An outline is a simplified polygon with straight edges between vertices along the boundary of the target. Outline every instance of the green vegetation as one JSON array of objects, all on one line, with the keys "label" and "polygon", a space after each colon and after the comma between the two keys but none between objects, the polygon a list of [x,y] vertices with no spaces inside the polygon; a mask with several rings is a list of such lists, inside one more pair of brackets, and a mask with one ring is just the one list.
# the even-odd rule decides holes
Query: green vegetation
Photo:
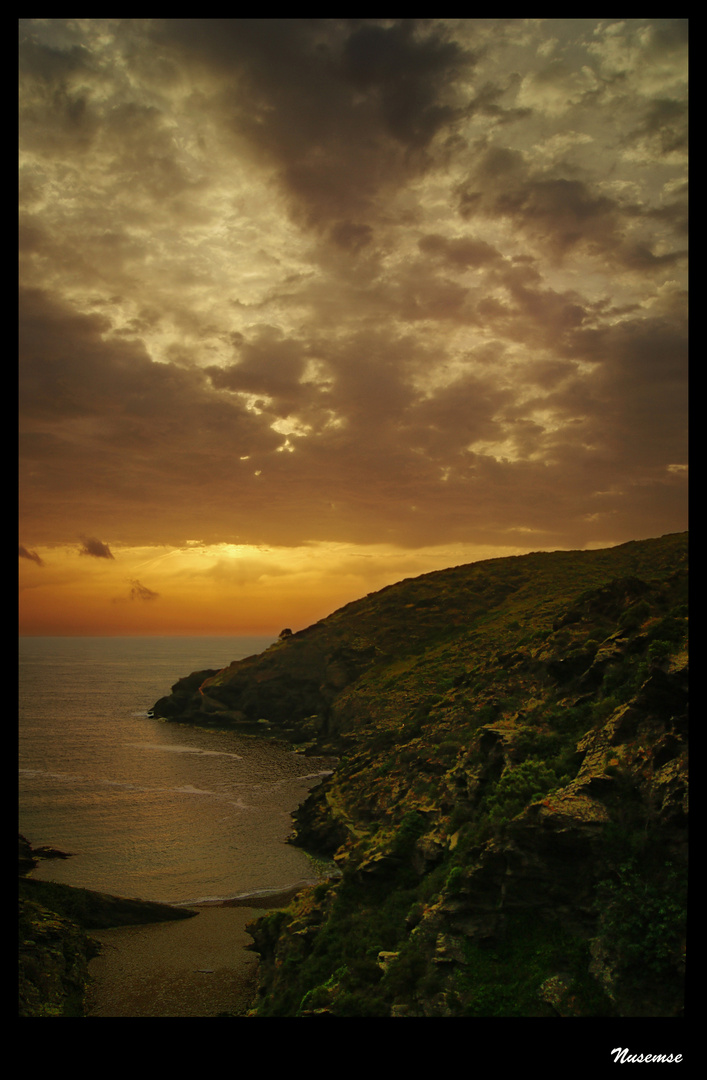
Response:
[{"label": "green vegetation", "polygon": [[400,583],[348,605],[314,626],[285,638],[276,647],[203,681],[201,694],[167,699],[166,713],[178,719],[218,721],[243,730],[265,717],[273,733],[341,757],[335,773],[314,791],[295,816],[298,843],[334,856],[343,874],[338,881],[301,893],[287,910],[268,915],[250,928],[262,961],[258,1016],[571,1016],[680,1015],[682,1004],[682,938],[687,810],[687,536],[674,535],[600,551],[541,553],[457,567]]},{"label": "green vegetation", "polygon": [[19,910],[19,1016],[82,1016],[84,997],[88,976],[88,961],[97,952],[82,928],[71,920],[31,900],[21,898]]},{"label": "green vegetation", "polygon": [[680,966],[686,935],[686,899],[687,885],[684,867],[675,867],[670,861],[651,871],[634,858],[621,865],[612,877],[601,881],[597,888],[597,905],[601,935],[606,948],[611,949],[617,969],[641,986],[646,974],[657,979],[670,979]]},{"label": "green vegetation", "polygon": [[552,1015],[557,1011],[553,993],[548,983],[559,983],[561,990],[562,1015],[611,1016],[611,1003],[599,986],[586,974],[590,959],[588,943],[560,928],[544,925],[533,917],[519,915],[511,917],[503,939],[491,946],[465,942],[465,963],[455,977],[454,1015],[512,1017]]},{"label": "green vegetation", "polygon": [[506,769],[493,787],[484,798],[484,809],[491,822],[501,824],[514,817],[528,804],[541,799],[543,795],[558,787],[559,779],[554,769],[537,759],[528,759],[514,767]]}]

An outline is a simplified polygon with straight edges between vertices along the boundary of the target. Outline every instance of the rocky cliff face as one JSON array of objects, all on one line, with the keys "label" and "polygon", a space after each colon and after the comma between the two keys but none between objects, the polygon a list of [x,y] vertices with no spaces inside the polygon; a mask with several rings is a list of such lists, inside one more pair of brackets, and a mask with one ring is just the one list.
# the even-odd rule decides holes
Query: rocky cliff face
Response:
[{"label": "rocky cliff face", "polygon": [[261,919],[251,930],[262,962],[258,1015],[509,1016],[680,1016],[684,976],[687,806],[687,536],[675,535],[601,551],[544,553],[474,564],[405,581],[347,606],[324,621],[220,672],[195,673],[154,708],[165,717],[278,733],[315,749],[339,753],[340,765],[296,813],[296,843],[332,856],[342,875],[300,895],[291,907]]}]

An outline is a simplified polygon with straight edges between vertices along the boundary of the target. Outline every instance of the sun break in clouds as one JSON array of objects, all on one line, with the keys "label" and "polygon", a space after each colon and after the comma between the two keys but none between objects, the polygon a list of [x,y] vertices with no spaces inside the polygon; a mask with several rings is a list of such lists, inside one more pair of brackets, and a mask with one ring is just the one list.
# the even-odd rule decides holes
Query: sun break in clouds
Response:
[{"label": "sun break in clouds", "polygon": [[[600,546],[686,528],[686,24],[684,20],[523,20],[170,19],[164,20],[20,20],[21,249],[21,519],[23,611],[36,634],[48,618],[59,631],[73,602],[82,633],[130,617],[127,632],[188,632],[183,619],[231,628],[300,626],[345,601],[397,578],[473,558],[543,548]],[[153,603],[112,604],[132,583],[160,595]],[[219,563],[232,569],[226,594],[214,584]],[[343,553],[365,573],[335,574]],[[51,577],[64,574],[59,603]]]}]

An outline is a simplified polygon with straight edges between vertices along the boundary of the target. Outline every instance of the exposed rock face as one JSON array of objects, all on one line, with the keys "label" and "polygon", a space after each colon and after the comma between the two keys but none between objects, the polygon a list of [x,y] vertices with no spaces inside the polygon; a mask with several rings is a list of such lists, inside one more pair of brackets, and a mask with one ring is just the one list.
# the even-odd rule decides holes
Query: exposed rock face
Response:
[{"label": "exposed rock face", "polygon": [[19,1016],[83,1016],[85,992],[88,980],[88,962],[96,952],[84,930],[71,920],[29,900],[24,900],[20,906],[19,974]]},{"label": "exposed rock face", "polygon": [[194,713],[198,714],[201,710],[201,702],[198,696],[200,685],[208,678],[216,674],[218,669],[208,669],[192,673],[178,680],[171,688],[171,694],[160,699],[153,707],[152,711],[155,715],[168,719],[182,719]]},{"label": "exposed rock face", "polygon": [[337,771],[313,792],[295,816],[296,841],[333,857],[342,877],[301,894],[291,908],[260,920],[252,932],[263,963],[258,1015],[506,1016],[680,1016],[683,990],[687,807],[687,537],[670,536],[596,552],[559,552],[486,562],[427,575],[368,596],[255,656],[205,677],[190,694],[173,693],[161,715],[240,726],[267,719],[272,731],[341,755]]}]

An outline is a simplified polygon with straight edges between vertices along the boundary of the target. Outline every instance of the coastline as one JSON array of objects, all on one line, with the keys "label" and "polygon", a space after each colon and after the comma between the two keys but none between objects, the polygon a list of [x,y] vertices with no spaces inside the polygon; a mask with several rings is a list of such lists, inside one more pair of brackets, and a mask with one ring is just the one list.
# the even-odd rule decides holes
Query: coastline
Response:
[{"label": "coastline", "polygon": [[288,906],[297,894],[304,889],[317,885],[317,881],[303,881],[284,889],[274,890],[264,890],[229,898],[215,898],[172,904],[174,908],[197,909],[216,907],[241,907],[257,909],[272,909]]},{"label": "coastline", "polygon": [[[70,1014],[88,1017],[173,1017],[246,1016],[256,996],[259,959],[246,926],[269,910],[286,906],[309,882],[301,880],[284,889],[262,890],[229,898],[216,898],[170,905],[113,896],[71,886],[37,881],[28,876],[42,858],[70,858],[70,853],[47,847],[34,848],[24,836],[19,837],[20,902],[31,905],[27,915],[38,920],[37,930],[24,943],[32,957],[31,967],[52,970],[66,940],[71,954],[83,958],[78,969],[57,970],[59,980],[47,1011],[31,1012],[23,1015],[65,1015],[66,994],[77,998]],[[46,956],[37,934],[40,925],[51,927],[55,934]],[[38,917],[28,914],[40,904]],[[64,916],[54,913],[54,906],[65,912]]]}]

